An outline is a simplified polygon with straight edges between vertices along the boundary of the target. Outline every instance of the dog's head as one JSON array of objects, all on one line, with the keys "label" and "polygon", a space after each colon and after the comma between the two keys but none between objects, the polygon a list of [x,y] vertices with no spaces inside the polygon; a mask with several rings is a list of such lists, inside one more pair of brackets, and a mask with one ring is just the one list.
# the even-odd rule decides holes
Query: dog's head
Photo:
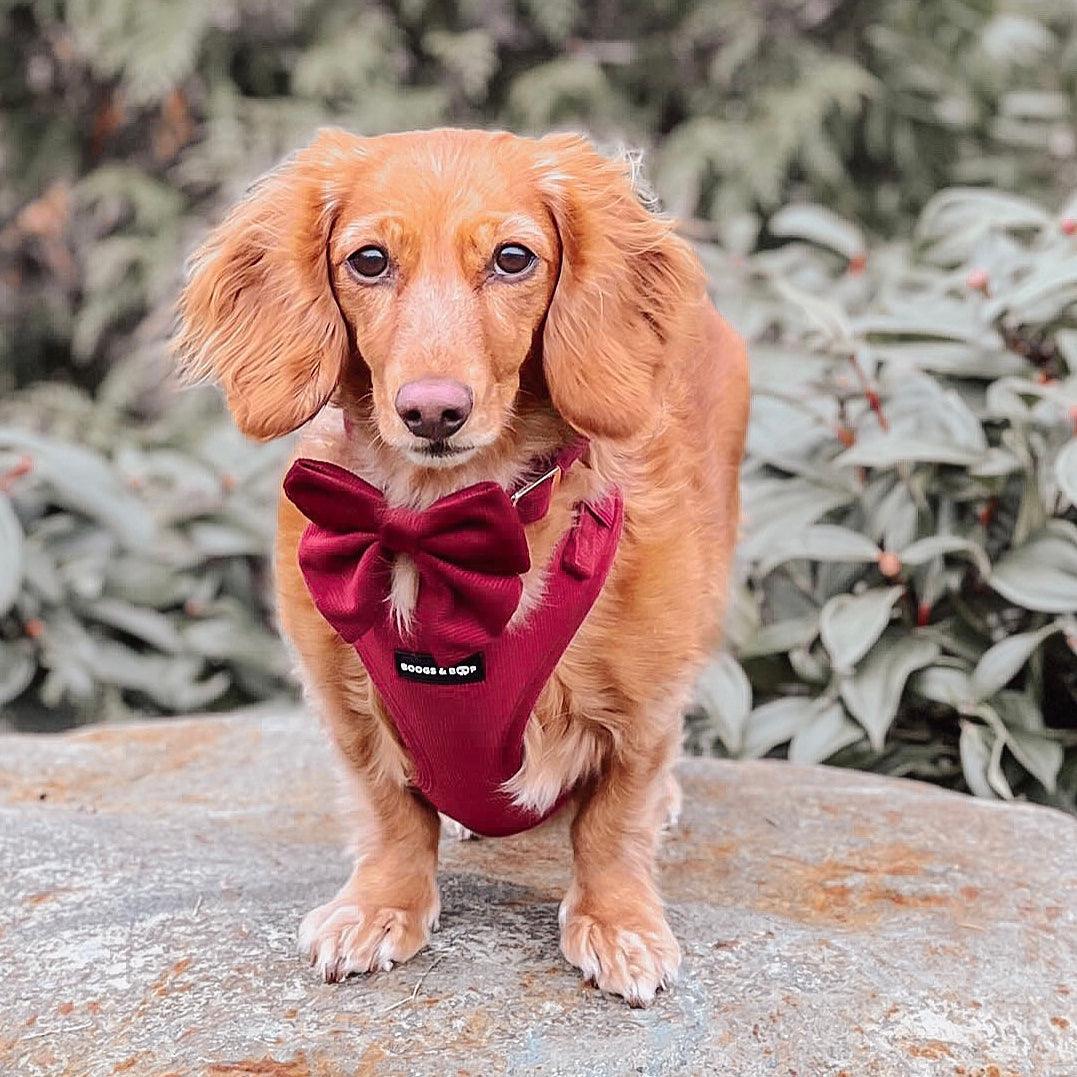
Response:
[{"label": "dog's head", "polygon": [[380,438],[416,465],[450,467],[498,440],[511,425],[525,362],[541,362],[542,390],[567,423],[592,437],[625,438],[647,428],[656,411],[666,342],[687,307],[702,291],[701,270],[691,250],[637,200],[626,163],[606,160],[577,135],[525,140],[505,133],[441,130],[365,139],[329,129],[258,184],[195,254],[183,298],[177,349],[188,371],[220,380],[239,427],[254,438],[275,438],[301,425],[333,398],[368,407]]}]

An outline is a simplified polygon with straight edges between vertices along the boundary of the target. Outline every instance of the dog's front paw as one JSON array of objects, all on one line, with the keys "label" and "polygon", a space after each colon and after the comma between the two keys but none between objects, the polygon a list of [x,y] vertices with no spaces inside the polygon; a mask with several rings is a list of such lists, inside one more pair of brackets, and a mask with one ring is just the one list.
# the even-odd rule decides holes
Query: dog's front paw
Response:
[{"label": "dog's front paw", "polygon": [[302,921],[299,931],[299,948],[326,983],[338,982],[350,975],[389,970],[396,964],[406,961],[421,949],[437,922],[440,906],[436,890],[430,898],[416,902],[410,901],[403,907],[388,903],[366,901],[356,895],[353,887],[347,886],[335,899],[311,911]]},{"label": "dog's front paw", "polygon": [[659,901],[649,897],[623,903],[618,907],[590,898],[573,887],[560,907],[561,949],[566,959],[601,990],[622,997],[633,1007],[646,1007],[652,1003],[657,992],[670,986],[676,979],[681,962],[680,948],[669,927]]}]

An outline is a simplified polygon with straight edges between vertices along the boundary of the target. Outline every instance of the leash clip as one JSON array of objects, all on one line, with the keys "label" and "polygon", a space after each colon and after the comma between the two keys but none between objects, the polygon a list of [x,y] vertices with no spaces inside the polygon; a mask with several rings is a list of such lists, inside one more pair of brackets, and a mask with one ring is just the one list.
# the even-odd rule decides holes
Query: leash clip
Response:
[{"label": "leash clip", "polygon": [[515,506],[522,498],[531,493],[546,482],[552,479],[559,481],[561,475],[562,469],[559,465],[555,465],[545,473],[511,495],[510,498],[511,503]]}]

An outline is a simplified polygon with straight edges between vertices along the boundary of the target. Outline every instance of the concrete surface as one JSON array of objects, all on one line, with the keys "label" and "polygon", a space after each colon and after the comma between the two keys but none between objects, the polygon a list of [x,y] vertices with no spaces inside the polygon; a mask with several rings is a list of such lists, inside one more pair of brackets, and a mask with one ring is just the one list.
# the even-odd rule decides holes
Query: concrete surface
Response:
[{"label": "concrete surface", "polygon": [[0,1074],[352,1075],[373,1073],[718,1074],[794,1077],[951,1074],[960,1077],[1075,1077],[1077,1068],[1077,824],[1051,809],[987,804],[918,784],[823,768],[695,761],[683,767],[687,812],[663,853],[663,883],[687,960],[682,982],[647,1011],[633,1010],[584,986],[558,953],[556,911],[568,868],[561,826],[505,841],[444,842],[442,929],[411,964],[368,979],[324,986],[293,952],[300,915],[330,897],[347,873],[331,760],[315,722],[300,715],[248,716],[93,728],[61,737],[0,736]]}]

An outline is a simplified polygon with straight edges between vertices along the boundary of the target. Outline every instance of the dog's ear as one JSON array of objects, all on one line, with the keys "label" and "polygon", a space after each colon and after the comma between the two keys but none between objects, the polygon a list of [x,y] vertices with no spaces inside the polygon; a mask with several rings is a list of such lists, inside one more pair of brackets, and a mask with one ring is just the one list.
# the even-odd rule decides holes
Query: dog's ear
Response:
[{"label": "dog's ear", "polygon": [[656,413],[666,349],[690,307],[703,295],[704,277],[699,261],[686,243],[672,233],[672,223],[651,213],[640,201],[634,190],[629,162],[605,159],[581,136],[558,135],[540,139],[536,178],[559,235],[562,249],[560,272],[546,318],[542,339],[543,372],[555,408],[574,428],[596,437],[625,438],[648,428]]},{"label": "dog's ear", "polygon": [[179,304],[180,324],[174,345],[183,373],[191,379],[212,378],[221,383],[237,425],[249,436],[264,440],[287,434],[315,415],[331,397],[350,352],[349,333],[332,291],[327,248],[336,210],[330,193],[334,159],[361,152],[358,140],[342,131],[322,131],[315,142],[259,181],[241,204],[217,227],[191,259],[188,280]]}]

